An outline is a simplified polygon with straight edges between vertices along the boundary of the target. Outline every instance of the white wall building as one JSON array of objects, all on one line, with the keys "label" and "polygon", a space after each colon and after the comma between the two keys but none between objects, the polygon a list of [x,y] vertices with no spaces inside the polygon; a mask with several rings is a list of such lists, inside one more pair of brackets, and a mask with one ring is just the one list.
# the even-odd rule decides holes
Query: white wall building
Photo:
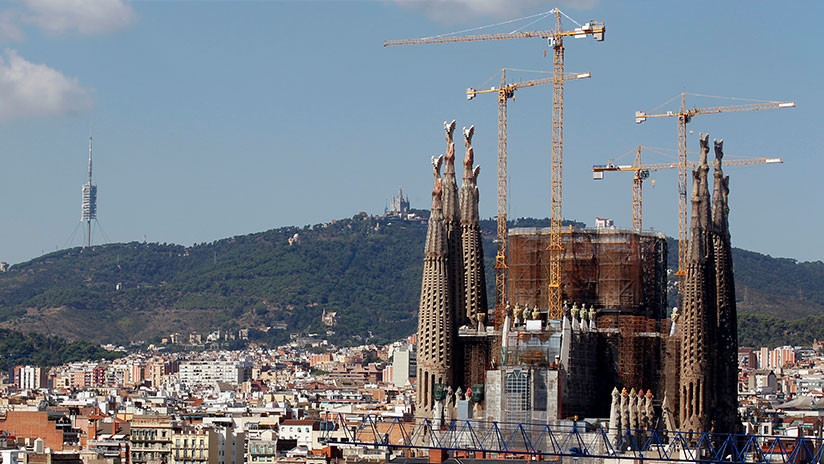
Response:
[{"label": "white wall building", "polygon": [[17,368],[15,374],[15,382],[18,388],[24,390],[34,390],[48,387],[48,369],[35,366],[27,365]]},{"label": "white wall building", "polygon": [[305,446],[309,449],[312,449],[313,435],[313,430],[319,430],[319,422],[314,420],[287,420],[282,422],[281,423],[279,429],[279,438],[283,440],[296,440],[298,446]]},{"label": "white wall building", "polygon": [[391,379],[392,383],[399,388],[410,384],[410,378],[414,378],[417,369],[416,352],[410,345],[394,350],[392,364]]},{"label": "white wall building", "polygon": [[180,363],[179,372],[179,379],[181,383],[188,386],[205,385],[212,385],[221,382],[237,385],[251,378],[251,364],[243,361],[185,361]]}]

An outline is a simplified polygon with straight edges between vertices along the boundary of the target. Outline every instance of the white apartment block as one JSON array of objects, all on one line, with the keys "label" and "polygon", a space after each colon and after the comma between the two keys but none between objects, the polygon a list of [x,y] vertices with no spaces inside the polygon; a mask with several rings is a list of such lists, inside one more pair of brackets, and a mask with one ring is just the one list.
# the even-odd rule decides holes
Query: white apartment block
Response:
[{"label": "white apartment block", "polygon": [[236,385],[250,379],[251,375],[251,364],[243,361],[185,361],[180,363],[179,372],[179,378],[180,382],[189,386],[204,385],[213,385],[219,382],[229,383]]}]

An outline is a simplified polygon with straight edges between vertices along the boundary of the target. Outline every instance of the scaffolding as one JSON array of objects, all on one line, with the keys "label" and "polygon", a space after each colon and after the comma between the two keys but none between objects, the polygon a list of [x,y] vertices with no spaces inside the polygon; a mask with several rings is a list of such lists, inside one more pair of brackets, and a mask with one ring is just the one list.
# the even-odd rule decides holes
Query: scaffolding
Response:
[{"label": "scaffolding", "polygon": [[[662,234],[619,229],[577,229],[562,232],[563,251],[561,261],[563,281],[561,287],[564,300],[598,308],[620,309],[625,312],[657,318],[666,317],[666,239]],[[509,233],[509,261],[510,277],[508,294],[512,304],[545,307],[547,299],[547,285],[549,277],[549,252],[550,236],[548,228],[512,228]]]},{"label": "scaffolding", "polygon": [[564,421],[554,424],[509,421],[499,422],[471,419],[433,422],[430,418],[386,418],[376,415],[350,415],[325,413],[320,440],[326,445],[336,447],[382,448],[389,452],[409,454],[438,450],[449,452],[455,457],[472,455],[487,459],[511,459],[548,460],[553,457],[569,457],[575,462],[582,458],[592,462],[662,462],[692,464],[787,464],[791,463],[824,464],[824,439],[812,436],[777,436],[684,432],[675,430],[641,429],[613,429],[580,421]]}]

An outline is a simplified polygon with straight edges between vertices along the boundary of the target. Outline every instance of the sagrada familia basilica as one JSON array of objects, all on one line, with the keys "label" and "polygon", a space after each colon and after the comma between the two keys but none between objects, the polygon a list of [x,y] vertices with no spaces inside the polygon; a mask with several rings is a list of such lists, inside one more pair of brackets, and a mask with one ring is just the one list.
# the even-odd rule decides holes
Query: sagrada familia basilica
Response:
[{"label": "sagrada familia basilica", "polygon": [[509,228],[509,301],[491,308],[487,299],[477,180],[480,170],[474,164],[473,127],[463,129],[464,143],[463,173],[460,188],[456,177],[454,133],[456,122],[445,123],[446,154],[432,160],[434,179],[431,210],[426,239],[417,336],[416,416],[438,420],[470,418],[550,424],[569,417],[608,417],[612,429],[673,429],[702,432],[736,432],[741,427],[737,412],[737,324],[728,214],[728,178],[722,172],[723,142],[716,140],[712,193],[710,197],[707,135],[700,136],[701,158],[693,173],[692,212],[686,273],[680,309],[667,310],[666,238],[659,233],[613,229],[571,229],[563,231],[563,298],[567,301],[561,321],[547,317],[546,304],[548,231],[537,228]]}]

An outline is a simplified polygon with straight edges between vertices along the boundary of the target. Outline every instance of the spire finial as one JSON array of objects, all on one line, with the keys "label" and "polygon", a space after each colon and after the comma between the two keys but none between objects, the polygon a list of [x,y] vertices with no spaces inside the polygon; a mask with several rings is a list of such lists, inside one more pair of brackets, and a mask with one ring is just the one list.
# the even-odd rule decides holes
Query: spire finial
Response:
[{"label": "spire finial", "polygon": [[433,166],[434,184],[432,193],[433,201],[432,205],[432,209],[441,208],[441,196],[442,192],[441,177],[440,169],[445,155],[441,155],[438,157],[432,157],[431,160]]},{"label": "spire finial", "polygon": [[445,174],[454,174],[454,165],[455,153],[453,136],[457,121],[453,120],[450,122],[444,122],[444,129],[446,133],[445,135],[447,143],[447,149],[444,158],[446,163]]}]

